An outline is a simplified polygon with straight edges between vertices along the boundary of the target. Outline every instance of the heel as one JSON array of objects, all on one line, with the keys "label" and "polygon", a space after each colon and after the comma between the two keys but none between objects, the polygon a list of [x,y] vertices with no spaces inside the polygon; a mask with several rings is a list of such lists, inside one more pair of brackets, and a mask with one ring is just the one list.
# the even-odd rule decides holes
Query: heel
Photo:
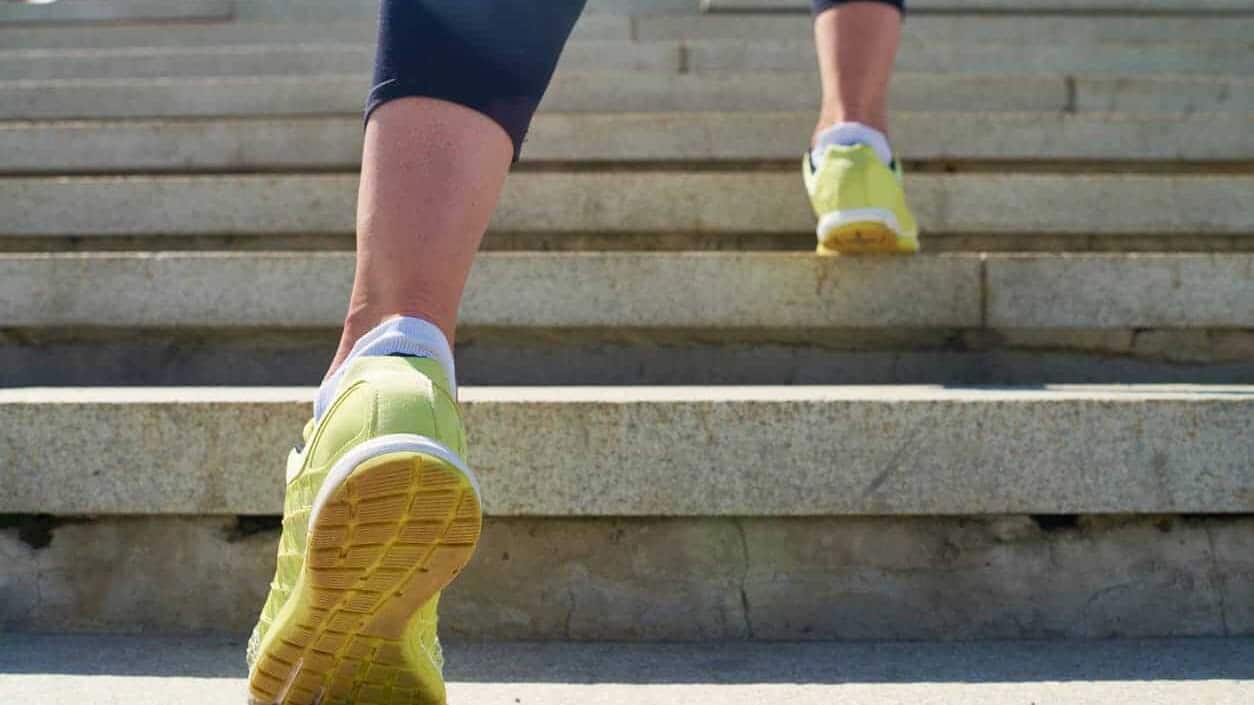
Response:
[{"label": "heel", "polygon": [[[444,691],[434,630],[436,598],[471,559],[481,532],[482,511],[477,484],[467,468],[429,439],[382,436],[352,450],[334,466],[317,498],[310,519],[304,566],[290,597],[260,647],[250,684],[251,702],[284,705],[311,705],[318,702],[395,703],[442,702]],[[419,623],[430,631],[418,644],[412,627]]]}]

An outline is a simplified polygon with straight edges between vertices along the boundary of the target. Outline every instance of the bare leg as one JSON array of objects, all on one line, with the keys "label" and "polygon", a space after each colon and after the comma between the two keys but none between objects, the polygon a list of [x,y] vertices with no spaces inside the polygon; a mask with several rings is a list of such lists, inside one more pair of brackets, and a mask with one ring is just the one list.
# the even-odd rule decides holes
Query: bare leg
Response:
[{"label": "bare leg", "polygon": [[458,104],[426,98],[411,97],[389,101],[372,113],[366,129],[357,211],[357,254],[355,279],[341,340],[328,374],[340,365],[357,339],[383,321],[401,315],[417,317],[435,323],[452,343],[458,307],[469,270],[500,194],[514,153],[510,138],[502,127],[485,115]]},{"label": "bare leg", "polygon": [[849,2],[824,11],[815,17],[814,31],[821,78],[822,104],[815,134],[840,122],[859,122],[887,134],[887,101],[888,89],[900,36],[901,14],[896,8],[877,2]]}]

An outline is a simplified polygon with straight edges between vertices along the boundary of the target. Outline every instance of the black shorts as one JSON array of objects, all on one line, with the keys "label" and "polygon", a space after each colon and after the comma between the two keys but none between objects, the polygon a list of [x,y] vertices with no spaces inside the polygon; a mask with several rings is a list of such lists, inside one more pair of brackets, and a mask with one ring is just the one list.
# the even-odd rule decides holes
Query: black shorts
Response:
[{"label": "black shorts", "polygon": [[[585,0],[382,0],[373,84],[366,103],[366,120],[379,105],[396,98],[422,96],[460,104],[482,113],[501,125],[512,141],[516,160],[528,127],[551,78],[566,40],[584,7]],[[812,0],[813,11],[820,12],[848,0]],[[900,8],[903,0],[877,0]]]}]

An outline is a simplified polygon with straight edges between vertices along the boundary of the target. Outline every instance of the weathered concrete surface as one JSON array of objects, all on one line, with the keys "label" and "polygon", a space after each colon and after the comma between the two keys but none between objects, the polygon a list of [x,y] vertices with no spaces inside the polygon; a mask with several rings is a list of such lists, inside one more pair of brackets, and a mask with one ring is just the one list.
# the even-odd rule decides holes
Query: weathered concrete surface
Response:
[{"label": "weathered concrete surface", "polygon": [[[1236,17],[1195,16],[1169,17],[1151,15],[1133,16],[1089,16],[1070,14],[1051,14],[1028,16],[987,14],[976,17],[959,13],[913,17],[902,26],[903,41],[929,41],[939,44],[977,43],[1025,44],[1059,44],[1077,47],[1099,42],[1130,41],[1182,42],[1186,41],[1245,42],[1254,34],[1254,18],[1244,14]],[[751,40],[756,42],[773,40],[796,41],[811,34],[812,24],[809,16],[769,15],[747,16],[723,15],[640,17],[634,19],[634,39],[644,41],[723,38]]]},{"label": "weathered concrete surface", "polygon": [[[823,258],[797,253],[492,253],[481,254],[473,270],[461,311],[461,325],[467,328],[614,329],[661,329],[699,331],[758,331],[758,339],[770,339],[773,331],[832,329],[1022,329],[1123,330],[1135,328],[1254,328],[1254,254],[949,255],[908,258]],[[351,253],[121,253],[0,255],[0,318],[8,327],[270,327],[282,329],[339,325],[352,274]]]},{"label": "weathered concrete surface", "polygon": [[[369,84],[365,76],[340,74],[323,76],[214,77],[26,80],[0,82],[0,120],[27,120],[176,117],[181,116],[264,116],[354,114],[360,111],[361,97]],[[1114,78],[1076,78],[1048,75],[894,73],[892,93],[895,109],[955,113],[1034,112],[1050,115],[1065,112],[1137,112],[1160,113],[1226,112],[1247,113],[1254,111],[1254,80],[1235,76],[1133,76]],[[549,112],[794,111],[812,107],[818,86],[817,76],[808,72],[777,71],[676,74],[635,71],[558,71],[540,107]]]},{"label": "weathered concrete surface", "polygon": [[[1236,635],[1253,633],[1254,572],[1248,554],[1254,518],[1082,518],[1077,523],[1012,516],[981,518],[619,519],[495,519],[488,522],[477,558],[440,602],[444,636],[480,639],[669,640],[765,639],[920,640]],[[38,518],[0,531],[0,623],[6,631],[212,631],[243,633],[252,626],[272,573],[277,529],[244,532],[233,518],[130,517],[41,526]]]},{"label": "weathered concrete surface", "polygon": [[[852,261],[802,255],[744,254],[487,253],[478,260],[462,306],[462,326],[575,328],[590,326],[737,328],[979,326],[981,318],[980,259],[974,256]],[[221,254],[175,253],[132,253],[100,255],[7,255],[0,257],[0,319],[12,326],[72,325],[76,320],[92,326],[274,326],[285,328],[339,323],[352,275],[351,253]]]},{"label": "weathered concrete surface", "polygon": [[[194,119],[171,121],[109,121],[0,124],[0,171],[65,174],[77,171],[167,171],[329,168],[352,170],[359,166],[362,130],[357,117],[296,117],[281,119]],[[974,114],[959,120],[933,113],[895,112],[891,118],[895,152],[906,160],[1012,160],[1225,161],[1254,159],[1254,117],[1224,112],[1190,115]],[[522,156],[524,162],[562,161],[601,162],[630,161],[668,162],[758,160],[796,161],[798,137],[813,128],[813,114],[809,111],[777,113],[540,114],[532,124]]]},{"label": "weathered concrete surface", "polygon": [[[103,49],[48,49],[0,51],[0,80],[86,79],[91,78],[143,78],[344,74],[357,76],[367,86],[374,57],[374,43],[340,43],[306,44],[277,43],[271,44],[176,47],[138,47]],[[563,50],[563,64],[585,70],[602,69],[677,72],[681,69],[681,44],[673,42],[640,43],[623,40],[573,41]],[[1197,52],[1164,52],[1173,56],[1180,55],[1182,69],[1190,64],[1188,56]]]},{"label": "weathered concrete surface", "polygon": [[[1130,41],[1116,42],[1038,44],[1034,43],[961,43],[944,44],[908,38],[899,48],[895,70],[940,73],[966,72],[975,73],[1036,75],[1040,74],[1105,75],[1181,74],[1248,75],[1254,60],[1241,43],[1156,43],[1149,52],[1144,44]],[[796,36],[790,40],[779,39],[759,41],[721,40],[685,40],[683,46],[686,56],[685,69],[690,72],[764,70],[814,72],[817,65],[813,40]]]},{"label": "weathered concrete surface", "polygon": [[[0,80],[42,80],[55,79],[350,74],[366,79],[375,51],[371,43],[335,43],[309,44],[273,43],[214,46],[127,47],[103,49],[48,49],[0,50]],[[1099,43],[1079,46],[1028,44],[938,44],[934,42],[906,42],[899,50],[895,69],[902,72],[1037,75],[1041,74],[1122,75],[1169,74],[1248,75],[1254,70],[1254,59],[1243,44],[1162,43],[1148,53],[1143,45],[1132,42]],[[611,40],[569,42],[564,50],[559,70],[615,69],[667,72],[760,71],[790,71],[812,73],[816,70],[815,48],[811,40],[799,36],[792,41],[745,42],[734,40],[709,40],[638,42]]]},{"label": "weathered concrete surface", "polygon": [[[377,22],[373,14],[366,19],[312,18],[308,21],[255,21],[224,23],[220,22],[169,24],[156,31],[149,25],[85,26],[81,27],[63,26],[48,27],[32,26],[0,27],[0,46],[7,50],[28,49],[79,49],[141,47],[174,47],[284,43],[306,44],[315,43],[372,43],[376,40]],[[625,40],[631,38],[632,19],[626,16],[588,12],[579,19],[571,35],[572,41],[599,40]]]},{"label": "weathered concrete surface", "polygon": [[[259,116],[357,114],[370,81],[364,75],[332,75],[150,79],[81,79],[0,82],[0,120],[192,116]],[[771,111],[812,109],[818,87],[817,75],[799,72],[733,72],[713,74],[673,74],[633,71],[565,71],[555,74],[540,109],[555,112]],[[1021,111],[1056,113],[1078,107],[1063,76],[1007,76],[898,73],[893,78],[894,105],[901,110],[960,112]],[[1187,108],[1245,112],[1254,103],[1248,81],[1237,77],[1206,77],[1198,83],[1170,78],[1126,78],[1127,83],[1085,82],[1082,100],[1118,113],[1123,100],[1136,111],[1178,112]]]},{"label": "weathered concrete surface", "polygon": [[[497,516],[790,516],[844,514],[919,514],[1247,512],[1254,508],[1254,395],[1248,387],[1050,387],[1018,390],[917,387],[465,387],[462,396],[473,451],[470,461],[486,487],[486,509]],[[6,490],[0,511],[50,514],[175,513],[267,514],[280,510],[282,458],[309,413],[310,388],[31,388],[0,391],[0,470]]]},{"label": "weathered concrete surface", "polygon": [[[0,236],[299,235],[353,232],[356,175],[214,175],[210,176],[24,177],[0,179]],[[1254,234],[1254,210],[1248,207],[1248,194],[1254,191],[1254,176],[1243,174],[1209,175],[969,173],[952,175],[918,174],[907,177],[906,190],[926,236],[931,232],[970,234],[1184,235],[1205,232],[1213,236]],[[521,172],[510,177],[489,228],[496,233],[607,234],[694,233],[725,234],[813,233],[814,217],[796,171],[668,171]]]},{"label": "weathered concrete surface", "polygon": [[[765,702],[823,705],[838,702],[872,705],[1005,705],[1009,703],[1047,702],[1053,705],[1107,705],[1111,703],[1246,705],[1254,688],[1249,664],[1254,661],[1254,640],[1232,638],[1085,642],[884,643],[870,644],[817,643],[797,644],[734,642],[690,644],[617,644],[445,641],[450,701],[492,705],[548,703],[554,705],[671,705],[697,702],[712,705],[754,705]],[[0,698],[43,705],[80,705],[85,702],[109,705],[207,705],[244,701],[243,639],[203,637],[0,635]]]},{"label": "weathered concrete surface", "polygon": [[143,21],[166,21],[227,20],[233,16],[234,0],[180,0],[176,3],[166,2],[162,0],[78,0],[73,2],[58,2],[50,4],[32,4],[10,3],[0,6],[0,27],[11,24],[110,21],[138,22]]},{"label": "weathered concrete surface", "polygon": [[[954,386],[1069,384],[1254,384],[1254,330],[1213,329],[1072,331],[898,330],[761,331],[739,330],[671,332],[654,329],[571,331],[513,329],[489,331],[463,327],[458,330],[457,371],[462,385],[587,385],[938,384]],[[297,386],[321,379],[339,338],[339,329],[329,326],[309,330],[215,329],[26,329],[0,334],[0,387],[45,386]]]},{"label": "weathered concrete surface", "polygon": [[[1245,43],[1254,32],[1254,20],[1249,17],[1073,16],[1065,15],[1023,16],[919,14],[903,25],[903,41],[942,44],[991,43],[1083,46],[1108,41],[1223,42]],[[159,46],[196,46],[280,43],[373,42],[376,28],[373,18],[362,20],[340,20],[324,18],[312,21],[213,23],[167,26],[157,33],[144,26],[66,27],[0,27],[0,47],[7,49],[64,48],[78,49]],[[641,41],[720,38],[749,39],[756,41],[803,41],[812,31],[808,16],[698,16],[664,15],[629,17],[588,11],[577,24],[571,40],[630,39]]]},{"label": "weathered concrete surface", "polygon": [[[1241,326],[1254,328],[1254,256],[1248,258],[1200,255],[1181,259],[1171,255],[1136,255],[1127,260],[1119,256],[1063,255],[1055,257],[1010,256],[990,258],[986,262],[987,325],[992,328],[1073,327],[1109,328],[1123,321],[1135,320],[1150,327],[1206,326],[1207,312],[1226,312],[1221,317],[1230,323],[1245,318]],[[1226,280],[1230,286],[1207,286],[1217,279]]]}]

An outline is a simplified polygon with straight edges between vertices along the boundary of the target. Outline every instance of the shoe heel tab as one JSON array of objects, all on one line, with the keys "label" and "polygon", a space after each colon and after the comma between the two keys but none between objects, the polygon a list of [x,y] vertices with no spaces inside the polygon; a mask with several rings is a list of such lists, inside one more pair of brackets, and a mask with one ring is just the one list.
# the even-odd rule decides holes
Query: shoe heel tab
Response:
[{"label": "shoe heel tab", "polygon": [[402,353],[393,353],[387,357],[399,360],[399,363],[429,379],[433,385],[439,388],[451,397],[453,386],[447,376],[443,366],[437,359]]}]

